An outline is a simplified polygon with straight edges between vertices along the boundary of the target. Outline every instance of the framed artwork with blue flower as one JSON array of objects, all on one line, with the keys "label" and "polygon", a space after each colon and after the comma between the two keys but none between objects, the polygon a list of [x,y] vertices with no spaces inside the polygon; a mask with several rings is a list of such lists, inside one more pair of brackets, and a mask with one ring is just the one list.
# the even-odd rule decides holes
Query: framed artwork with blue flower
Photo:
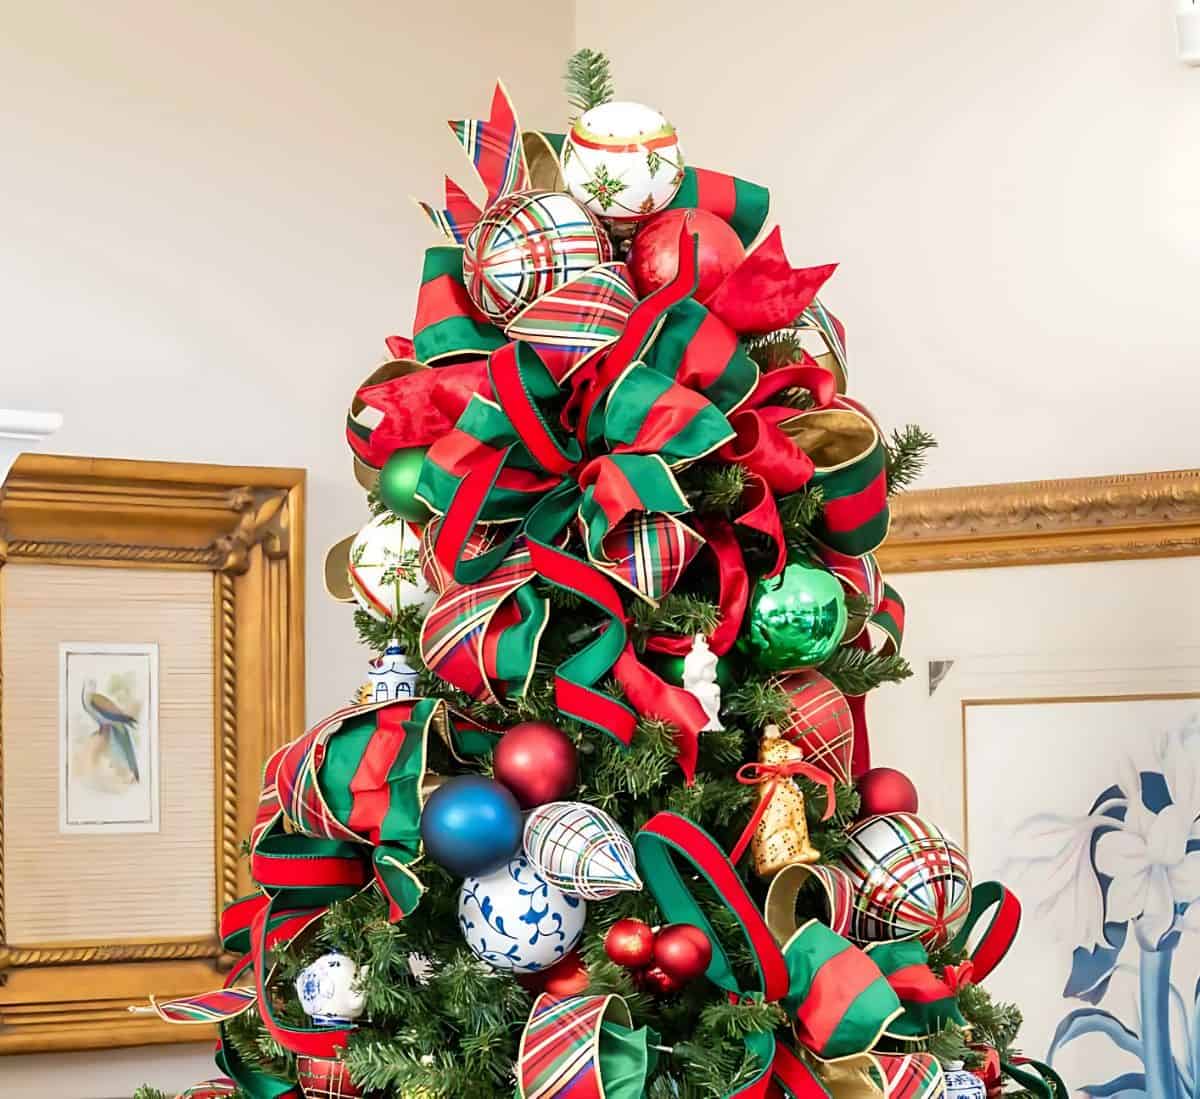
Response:
[{"label": "framed artwork with blue flower", "polygon": [[902,768],[919,789],[921,808],[963,843],[977,880],[999,878],[1017,894],[1024,908],[1021,928],[1011,952],[986,982],[992,996],[1019,1002],[1025,1015],[1020,1041],[1026,1055],[1051,1063],[1073,1092],[1101,1099],[1187,1099],[1200,1094],[1200,599],[1200,471],[935,490],[901,497],[881,564],[886,576],[919,611],[909,618],[903,650],[915,673],[907,682],[879,693],[869,716],[873,764]]}]

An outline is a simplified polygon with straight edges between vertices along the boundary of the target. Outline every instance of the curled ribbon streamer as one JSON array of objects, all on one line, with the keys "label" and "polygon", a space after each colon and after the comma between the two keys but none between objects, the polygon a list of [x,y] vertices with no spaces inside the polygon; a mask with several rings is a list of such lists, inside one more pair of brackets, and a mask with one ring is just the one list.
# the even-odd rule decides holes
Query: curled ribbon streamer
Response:
[{"label": "curled ribbon streamer", "polygon": [[[903,1008],[882,973],[869,956],[829,928],[814,920],[798,927],[791,918],[778,929],[770,928],[732,864],[707,833],[676,813],[662,812],[653,817],[634,838],[639,868],[667,922],[692,923],[707,934],[714,950],[705,976],[734,999],[751,997],[781,1004],[792,1023],[796,1039],[820,1060],[835,1061],[867,1053]],[[751,952],[759,988],[742,989],[722,944],[689,885],[690,871],[698,872],[734,916]],[[746,1045],[762,1070],[752,1083],[733,1094],[740,1098],[765,1096],[772,1085],[787,1086],[787,1077],[801,1062],[778,1045],[773,1034],[759,1034]],[[676,858],[689,864],[689,880],[680,872]]]},{"label": "curled ribbon streamer", "polygon": [[736,865],[743,855],[769,806],[771,797],[782,780],[803,775],[823,787],[826,798],[826,805],[821,820],[828,820],[833,814],[835,807],[834,778],[825,770],[802,760],[794,760],[783,763],[775,764],[752,762],[740,766],[735,776],[739,783],[745,785],[759,785],[768,784],[769,788],[765,796],[761,797],[755,810],[730,854],[730,861]]}]

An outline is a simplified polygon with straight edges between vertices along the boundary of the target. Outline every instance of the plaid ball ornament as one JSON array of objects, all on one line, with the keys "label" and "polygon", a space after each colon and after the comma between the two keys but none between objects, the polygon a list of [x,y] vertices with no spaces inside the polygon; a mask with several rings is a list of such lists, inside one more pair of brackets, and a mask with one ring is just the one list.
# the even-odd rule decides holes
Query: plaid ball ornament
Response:
[{"label": "plaid ball ornament", "polygon": [[944,946],[955,934],[971,910],[972,874],[964,852],[933,823],[912,813],[893,813],[869,818],[855,825],[849,833],[849,845],[839,861],[850,880],[852,892],[848,931],[851,938],[860,943],[916,938],[929,950]]},{"label": "plaid ball ornament", "polygon": [[358,1099],[366,1094],[352,1083],[347,1066],[339,1060],[299,1055],[297,1059],[298,1082],[306,1099]]},{"label": "plaid ball ornament", "polygon": [[489,320],[502,325],[514,319],[526,306],[593,268],[612,259],[612,244],[605,230],[587,209],[567,193],[530,190],[509,194],[487,209],[467,238],[463,255],[463,276],[471,301]]}]

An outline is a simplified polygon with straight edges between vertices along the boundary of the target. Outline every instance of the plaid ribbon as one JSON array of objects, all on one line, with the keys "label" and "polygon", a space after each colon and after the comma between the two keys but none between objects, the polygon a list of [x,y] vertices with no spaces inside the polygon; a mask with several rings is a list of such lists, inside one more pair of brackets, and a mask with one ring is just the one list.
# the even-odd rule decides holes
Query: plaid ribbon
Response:
[{"label": "plaid ribbon", "polygon": [[601,1099],[606,1093],[606,1044],[615,1038],[620,1041],[627,1063],[620,1066],[626,1089],[630,1082],[629,1073],[640,1074],[643,1080],[653,1069],[656,1057],[651,1045],[659,1039],[651,1030],[633,1030],[626,1003],[617,996],[583,995],[559,998],[542,993],[535,1002],[521,1040],[516,1066],[519,1099]]},{"label": "plaid ribbon", "polygon": [[[438,676],[474,697],[491,702],[522,695],[535,668],[529,654],[534,652],[548,616],[549,601],[538,593],[532,583],[536,575],[527,543],[518,538],[499,565],[484,579],[472,584],[460,584],[441,566],[433,552],[442,521],[435,519],[425,525],[422,540],[424,571],[438,595],[420,630],[421,659]],[[474,535],[466,553],[474,555],[490,549],[496,534],[488,527]]]},{"label": "plaid ribbon", "polygon": [[618,338],[637,301],[628,270],[624,262],[599,265],[541,296],[520,312],[506,325],[505,332],[511,339],[525,341],[536,351],[555,380],[561,382],[598,352]]},{"label": "plaid ribbon", "polygon": [[[509,193],[529,188],[530,179],[523,149],[521,130],[511,101],[502,83],[496,82],[489,117],[485,119],[450,120],[449,127],[467,155],[486,189],[488,207]],[[445,207],[440,209],[418,200],[418,205],[438,230],[458,244],[462,244],[481,215],[481,211],[458,185],[446,176],[445,183]]]}]

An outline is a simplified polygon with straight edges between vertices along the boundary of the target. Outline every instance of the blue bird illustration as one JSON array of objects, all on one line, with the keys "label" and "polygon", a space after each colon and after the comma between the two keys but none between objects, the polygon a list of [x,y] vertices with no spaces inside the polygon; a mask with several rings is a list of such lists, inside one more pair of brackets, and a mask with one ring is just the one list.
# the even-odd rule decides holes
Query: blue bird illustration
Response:
[{"label": "blue bird illustration", "polygon": [[109,698],[97,691],[95,680],[89,679],[83,685],[81,701],[84,711],[100,726],[94,735],[104,741],[104,747],[114,759],[124,765],[130,772],[134,782],[141,782],[132,732],[138,725],[137,718],[128,713]]}]

